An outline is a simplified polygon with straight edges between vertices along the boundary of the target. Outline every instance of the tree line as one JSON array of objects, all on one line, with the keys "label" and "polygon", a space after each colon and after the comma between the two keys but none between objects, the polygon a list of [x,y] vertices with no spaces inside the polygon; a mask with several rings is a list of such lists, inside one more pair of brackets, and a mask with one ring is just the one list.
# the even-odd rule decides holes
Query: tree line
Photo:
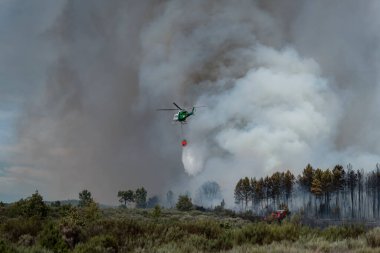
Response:
[{"label": "tree line", "polygon": [[236,185],[234,195],[235,199],[235,203],[240,205],[242,209],[247,209],[250,207],[248,206],[251,202],[251,208],[255,210],[263,209],[271,205],[274,206],[279,203],[288,203],[290,197],[292,193],[295,180],[295,176],[289,171],[281,172],[283,173],[277,172],[264,178],[257,179],[255,178],[249,178],[247,177],[240,179]]},{"label": "tree line", "polygon": [[[178,197],[178,201],[181,196],[188,196],[190,199],[191,193],[189,192],[184,193],[177,196],[170,190],[165,195],[163,200],[156,195],[155,195],[147,199],[147,192],[144,187],[142,187],[135,190],[135,191],[130,189],[118,191],[117,196],[119,198],[119,202],[125,207],[147,208],[151,208],[159,204],[163,205],[170,208],[174,208],[176,205],[176,196]],[[223,199],[220,187],[218,183],[213,181],[206,181],[201,185],[195,193],[194,204],[208,208],[212,208],[219,205]]]},{"label": "tree line", "polygon": [[125,207],[134,203],[136,208],[151,208],[159,204],[159,200],[158,196],[154,196],[147,199],[147,193],[146,188],[142,187],[135,190],[136,191],[130,190],[126,190],[118,191],[117,197],[119,198],[119,202]]},{"label": "tree line", "polygon": [[350,164],[345,168],[341,165],[337,165],[332,169],[327,169],[313,168],[309,163],[298,176],[293,175],[289,170],[285,172],[276,172],[269,176],[263,177],[258,179],[245,177],[240,179],[236,184],[234,194],[236,204],[243,210],[249,209],[259,213],[268,211],[268,210],[288,208],[301,212],[307,216],[330,218],[373,219],[380,218],[380,166],[378,163],[375,170],[365,173],[364,170],[354,170]]}]

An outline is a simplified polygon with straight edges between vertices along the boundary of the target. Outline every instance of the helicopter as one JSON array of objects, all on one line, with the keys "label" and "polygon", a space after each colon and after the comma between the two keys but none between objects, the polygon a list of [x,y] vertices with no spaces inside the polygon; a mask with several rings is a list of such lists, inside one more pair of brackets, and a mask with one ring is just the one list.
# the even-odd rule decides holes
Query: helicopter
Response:
[{"label": "helicopter", "polygon": [[190,112],[184,109],[179,106],[174,102],[173,103],[173,104],[177,109],[172,108],[168,109],[156,109],[159,111],[179,111],[173,115],[173,122],[177,122],[181,123],[181,135],[183,139],[182,139],[181,143],[182,147],[186,147],[188,143],[186,139],[183,136],[183,131],[182,126],[187,123],[187,118],[188,118],[193,115],[194,115],[195,109],[195,108],[202,107],[206,107],[204,106],[193,106]]},{"label": "helicopter", "polygon": [[[179,122],[182,124],[186,124],[187,122],[187,118],[194,114],[195,110],[195,108],[197,107],[193,106],[191,111],[188,111],[184,109],[179,106],[174,102],[173,101],[173,105],[178,108],[176,109],[156,109],[159,111],[176,111],[174,110],[178,111],[178,112],[174,114],[173,119],[174,122]],[[202,106],[197,106],[200,107],[204,107]]]}]

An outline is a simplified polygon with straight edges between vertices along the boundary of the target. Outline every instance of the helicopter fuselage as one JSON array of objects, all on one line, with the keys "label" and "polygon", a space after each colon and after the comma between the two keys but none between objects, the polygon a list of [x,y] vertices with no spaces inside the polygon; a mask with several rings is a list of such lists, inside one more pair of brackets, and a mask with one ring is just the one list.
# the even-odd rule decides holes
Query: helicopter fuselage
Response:
[{"label": "helicopter fuselage", "polygon": [[182,122],[182,123],[186,122],[186,119],[192,115],[194,114],[194,109],[190,112],[189,112],[185,110],[180,110],[174,115],[173,120],[174,121]]}]

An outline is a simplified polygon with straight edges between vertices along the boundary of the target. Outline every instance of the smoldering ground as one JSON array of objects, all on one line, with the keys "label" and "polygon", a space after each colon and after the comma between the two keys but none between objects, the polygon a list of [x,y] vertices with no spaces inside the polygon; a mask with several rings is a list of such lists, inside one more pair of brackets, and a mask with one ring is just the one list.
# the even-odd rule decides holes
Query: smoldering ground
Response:
[{"label": "smoldering ground", "polygon": [[[371,169],[379,160],[378,121],[377,111],[379,98],[378,70],[379,56],[379,33],[375,30],[379,23],[379,3],[375,1],[347,1],[343,4],[339,1],[193,1],[90,1],[63,1],[60,11],[41,35],[41,40],[48,41],[55,59],[46,69],[47,74],[40,93],[29,101],[18,125],[17,151],[9,159],[14,166],[7,173],[28,180],[32,180],[30,184],[53,198],[75,197],[77,192],[83,188],[91,190],[98,201],[115,204],[117,190],[143,185],[151,192],[164,192],[169,188],[194,191],[206,181],[217,181],[231,205],[234,183],[242,176],[262,176],[274,170],[292,169],[298,171],[308,163],[324,167],[350,162],[355,166]],[[172,114],[158,113],[154,109],[170,106],[173,101],[185,106],[196,104],[209,106],[198,109],[185,128],[185,136],[190,143],[181,151],[179,126],[171,125]]]}]

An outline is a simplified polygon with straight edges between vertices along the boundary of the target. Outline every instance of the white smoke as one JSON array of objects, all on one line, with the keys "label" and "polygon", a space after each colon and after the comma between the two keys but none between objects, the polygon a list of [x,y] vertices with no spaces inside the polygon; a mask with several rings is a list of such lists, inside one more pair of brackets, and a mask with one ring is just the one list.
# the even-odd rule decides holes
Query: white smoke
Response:
[{"label": "white smoke", "polygon": [[204,165],[204,161],[206,158],[204,154],[200,148],[195,146],[194,148],[193,144],[189,146],[188,146],[183,149],[182,155],[182,159],[183,165],[185,169],[190,175],[194,175],[202,171]]},{"label": "white smoke", "polygon": [[323,157],[328,156],[339,118],[341,107],[339,99],[328,85],[328,81],[321,76],[317,63],[310,59],[302,59],[294,49],[288,48],[278,51],[272,48],[259,45],[251,50],[255,67],[248,71],[246,75],[236,80],[231,87],[217,94],[203,94],[199,99],[198,103],[211,105],[203,110],[199,109],[197,114],[189,123],[190,136],[189,141],[193,146],[185,147],[183,153],[183,161],[185,169],[190,175],[198,175],[193,180],[195,185],[199,185],[205,180],[216,180],[221,183],[224,190],[224,196],[231,202],[234,185],[240,176],[264,176],[276,170],[293,169],[299,170],[310,161],[315,161],[319,164],[324,164]]},{"label": "white smoke", "polygon": [[[223,151],[222,156],[228,156],[236,161],[255,162],[260,164],[260,170],[268,171],[280,168],[297,168],[310,161],[315,151],[319,152],[327,148],[336,128],[340,107],[339,100],[329,87],[326,79],[321,77],[318,65],[311,59],[301,59],[294,49],[289,48],[279,51],[260,45],[251,50],[256,66],[247,72],[245,76],[236,80],[232,87],[218,94],[205,94],[200,97],[201,104],[209,104],[210,108],[200,112],[190,124],[190,130],[202,135],[212,137],[212,142],[208,145],[216,145]],[[217,154],[206,154],[202,152],[204,159],[221,156]],[[205,148],[206,153],[212,148]],[[209,138],[201,138],[210,142]]]},{"label": "white smoke", "polygon": [[[237,4],[227,1],[188,1],[184,6],[177,1],[170,1],[164,5],[163,11],[144,32],[142,38],[144,55],[140,71],[141,88],[153,101],[168,94],[175,100],[183,103],[205,105],[209,107],[199,109],[189,122],[188,135],[189,146],[183,149],[182,159],[185,170],[191,175],[195,175],[190,184],[193,189],[208,180],[215,180],[221,183],[230,201],[233,193],[233,187],[239,177],[248,176],[263,176],[275,170],[291,169],[297,173],[308,163],[328,167],[338,163],[354,162],[358,166],[364,166],[363,160],[367,160],[366,166],[380,158],[366,150],[355,151],[353,142],[341,149],[337,148],[337,138],[341,138],[341,123],[347,113],[345,106],[352,93],[345,91],[337,76],[333,75],[317,62],[323,58],[314,58],[309,54],[303,55],[286,38],[291,36],[283,26],[293,26],[291,21],[274,16],[277,10],[271,6],[263,8],[251,1],[241,1]],[[300,33],[305,29],[300,23],[296,23],[297,30],[293,34]],[[283,10],[289,12],[296,16],[295,10]],[[302,46],[300,39],[296,38],[297,44]],[[311,7],[305,4],[306,11]],[[283,25],[279,22],[290,22]],[[305,18],[301,11],[300,17]],[[157,89],[152,88],[156,83]]]}]

